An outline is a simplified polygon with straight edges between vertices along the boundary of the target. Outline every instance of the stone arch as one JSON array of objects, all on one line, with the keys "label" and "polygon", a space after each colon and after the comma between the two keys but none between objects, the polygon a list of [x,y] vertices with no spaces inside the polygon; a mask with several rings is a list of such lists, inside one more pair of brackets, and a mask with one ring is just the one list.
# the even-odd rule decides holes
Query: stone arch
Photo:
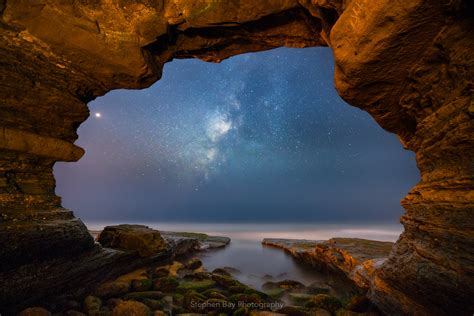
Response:
[{"label": "stone arch", "polygon": [[[48,268],[53,261],[59,266],[62,258],[90,257],[95,245],[82,222],[60,206],[60,198],[55,195],[52,168],[55,161],[76,161],[84,151],[75,145],[76,129],[88,116],[87,102],[115,88],[139,89],[147,87],[160,78],[163,65],[174,58],[196,58],[216,62],[239,53],[269,49],[280,46],[299,47],[326,45],[332,48],[336,60],[335,84],[340,95],[349,103],[369,112],[383,128],[398,135],[405,147],[415,152],[422,179],[401,202],[407,211],[401,218],[406,230],[397,242],[388,261],[375,267],[370,297],[387,313],[438,314],[472,312],[474,252],[474,154],[473,91],[474,65],[473,6],[467,0],[443,1],[428,0],[404,1],[337,0],[331,1],[288,0],[280,1],[162,1],[158,0],[136,1],[80,2],[16,1],[2,0],[0,4],[2,36],[1,54],[0,157],[0,277],[0,305],[16,304],[27,298],[34,300],[52,291],[52,286],[30,278],[37,273],[58,274],[61,270]],[[82,268],[72,272],[78,274],[99,269],[87,260]],[[68,284],[55,284],[57,291],[68,288]]]}]

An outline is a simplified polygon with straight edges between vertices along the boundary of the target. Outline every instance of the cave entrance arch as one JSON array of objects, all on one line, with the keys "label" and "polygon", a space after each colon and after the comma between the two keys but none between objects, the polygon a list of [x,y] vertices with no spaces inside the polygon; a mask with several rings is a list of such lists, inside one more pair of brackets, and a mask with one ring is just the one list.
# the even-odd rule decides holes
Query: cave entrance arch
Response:
[{"label": "cave entrance arch", "polygon": [[[74,144],[77,128],[88,115],[86,103],[112,89],[127,88],[145,88],[160,78],[163,65],[173,58],[199,58],[209,61],[219,61],[235,54],[269,49],[281,46],[300,47],[329,45],[335,54],[335,83],[339,94],[350,104],[366,110],[385,129],[398,135],[405,147],[416,153],[421,180],[402,201],[406,212],[402,217],[405,230],[396,244],[388,261],[376,269],[371,290],[373,299],[383,311],[429,315],[456,313],[472,314],[474,291],[473,250],[474,162],[472,87],[474,52],[472,2],[462,0],[446,2],[431,0],[419,0],[411,2],[355,0],[327,2],[321,1],[230,2],[134,1],[111,1],[104,3],[40,3],[33,5],[26,1],[2,1],[0,7],[2,36],[1,55],[2,62],[0,155],[0,256],[1,306],[26,299],[38,299],[51,288],[30,276],[46,271],[59,292],[66,287],[58,273],[61,266],[44,263],[70,256],[83,257],[91,254],[94,245],[84,225],[68,211],[61,207],[60,198],[54,194],[53,164],[57,161],[77,161],[84,151]],[[69,268],[68,273],[79,272]]]}]

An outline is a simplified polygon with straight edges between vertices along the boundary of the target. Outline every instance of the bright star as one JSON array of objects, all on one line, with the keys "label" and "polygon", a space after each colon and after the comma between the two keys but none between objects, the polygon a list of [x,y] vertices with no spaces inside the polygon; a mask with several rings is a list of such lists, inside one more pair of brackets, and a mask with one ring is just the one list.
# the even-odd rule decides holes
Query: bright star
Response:
[{"label": "bright star", "polygon": [[96,112],[95,115],[96,118],[101,118],[101,113],[100,112]]}]

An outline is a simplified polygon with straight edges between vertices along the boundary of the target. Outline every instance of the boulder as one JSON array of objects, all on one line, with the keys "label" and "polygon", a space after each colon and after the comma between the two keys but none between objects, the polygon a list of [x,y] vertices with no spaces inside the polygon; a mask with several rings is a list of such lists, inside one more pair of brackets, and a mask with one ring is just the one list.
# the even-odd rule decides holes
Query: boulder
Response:
[{"label": "boulder", "polygon": [[305,306],[309,308],[320,308],[326,310],[327,310],[333,313],[337,310],[341,308],[342,308],[342,303],[336,298],[332,296],[324,294],[319,294],[314,296],[313,296],[310,301],[307,302]]},{"label": "boulder", "polygon": [[150,316],[151,312],[149,308],[144,304],[136,301],[124,301],[120,303],[112,310],[112,316]]},{"label": "boulder", "polygon": [[147,291],[151,289],[153,285],[152,281],[149,279],[143,279],[141,280],[132,280],[131,285],[132,291],[138,292],[143,291]]},{"label": "boulder", "polygon": [[140,257],[148,257],[153,256],[168,249],[168,245],[164,239],[161,236],[160,232],[143,225],[118,225],[114,226],[109,226],[105,227],[98,237],[98,241],[102,246],[132,252],[137,252]]},{"label": "boulder", "polygon": [[99,285],[94,292],[96,296],[103,297],[108,297],[120,295],[124,294],[128,292],[129,292],[131,284],[130,282],[120,281],[113,281],[109,282],[106,282]]},{"label": "boulder", "polygon": [[102,305],[102,302],[100,298],[93,296],[89,295],[84,299],[83,308],[86,313],[90,314],[90,313],[99,311]]},{"label": "boulder", "polygon": [[51,316],[51,313],[47,310],[41,307],[31,307],[24,310],[19,313],[19,316]]},{"label": "boulder", "polygon": [[201,267],[202,265],[202,263],[200,259],[196,258],[191,258],[191,259],[187,261],[184,265],[184,266],[186,269],[195,270]]}]

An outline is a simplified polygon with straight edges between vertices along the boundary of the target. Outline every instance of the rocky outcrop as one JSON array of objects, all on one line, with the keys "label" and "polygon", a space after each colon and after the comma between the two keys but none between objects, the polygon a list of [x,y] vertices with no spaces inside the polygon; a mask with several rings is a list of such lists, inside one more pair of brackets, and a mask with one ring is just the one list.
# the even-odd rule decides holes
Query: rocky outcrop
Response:
[{"label": "rocky outcrop", "polygon": [[[58,302],[58,297],[71,296],[80,297],[95,288],[97,284],[129,271],[145,266],[168,263],[180,256],[191,254],[206,248],[206,240],[226,240],[229,244],[230,238],[191,233],[164,233],[162,240],[159,232],[142,225],[119,225],[105,227],[104,232],[118,238],[112,242],[107,236],[103,245],[96,244],[90,249],[79,254],[68,256],[57,255],[54,259],[22,265],[21,269],[0,271],[0,301],[1,311],[8,314],[24,306],[28,306],[38,301],[45,302]],[[122,284],[113,284],[108,288],[102,288],[100,293],[113,293],[122,291],[119,285],[127,284],[124,292],[129,292],[131,279],[139,279],[136,274],[130,273],[117,279]],[[201,239],[191,237],[197,235]],[[102,247],[107,244],[108,248]],[[139,271],[147,270],[143,268]],[[50,285],[54,285],[53,290]]]},{"label": "rocky outcrop", "polygon": [[199,250],[204,250],[222,248],[227,246],[231,241],[230,237],[221,236],[213,236],[202,233],[178,232],[160,231],[161,235],[166,239],[168,243],[185,242],[183,241],[190,240],[197,241]]},{"label": "rocky outcrop", "polygon": [[133,225],[121,224],[123,225],[109,226],[105,227],[103,231],[99,235],[97,239],[102,246],[112,248],[123,250],[130,252],[135,252],[142,257],[149,257],[154,255],[167,249],[168,245],[164,239],[161,236],[160,232],[143,225]]},{"label": "rocky outcrop", "polygon": [[355,238],[333,238],[326,241],[301,240],[291,239],[263,239],[262,245],[281,249],[288,253],[299,261],[310,265],[320,270],[328,270],[345,275],[350,280],[357,286],[365,291],[369,290],[372,285],[376,268],[381,266],[389,256],[393,243]]},{"label": "rocky outcrop", "polygon": [[[309,0],[260,1],[126,1],[86,2],[21,1],[1,0],[0,5],[0,69],[0,239],[1,271],[21,271],[21,267],[88,254],[95,246],[83,223],[62,207],[54,191],[53,164],[59,160],[72,161],[80,158],[83,151],[73,144],[77,137],[76,130],[89,114],[86,103],[112,89],[123,88],[145,88],[160,78],[163,64],[174,58],[196,58],[217,62],[232,55],[282,46],[297,47],[328,45],[333,49],[336,64],[335,85],[340,94],[347,102],[370,113],[383,128],[397,134],[405,147],[416,153],[422,181],[401,201],[407,212],[402,218],[405,230],[388,259],[376,273],[376,286],[371,296],[386,313],[430,314],[472,314],[474,291],[474,217],[474,158],[473,87],[474,69],[473,3],[467,0],[372,1],[368,0],[335,1]],[[30,287],[30,293],[51,290],[41,287]]]}]

